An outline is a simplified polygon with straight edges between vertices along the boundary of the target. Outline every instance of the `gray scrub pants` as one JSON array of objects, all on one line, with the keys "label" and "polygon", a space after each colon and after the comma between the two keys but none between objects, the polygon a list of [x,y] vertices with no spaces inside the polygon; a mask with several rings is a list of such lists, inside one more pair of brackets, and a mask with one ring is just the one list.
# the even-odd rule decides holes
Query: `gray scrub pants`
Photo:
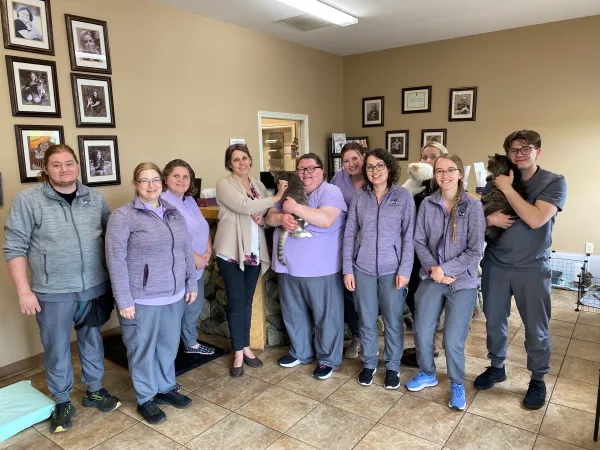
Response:
[{"label": "gray scrub pants", "polygon": [[197,282],[198,290],[198,295],[195,301],[191,304],[186,304],[184,313],[182,318],[181,329],[181,340],[185,346],[192,347],[197,344],[198,333],[197,326],[197,322],[203,308],[205,302],[204,293],[204,279],[200,278]]},{"label": "gray scrub pants", "polygon": [[447,375],[453,383],[464,384],[465,370],[465,357],[464,352],[465,342],[468,335],[470,323],[477,296],[477,288],[470,288],[453,291],[449,285],[435,282],[429,278],[421,281],[415,295],[415,331],[414,335],[417,354],[417,360],[420,370],[430,376],[435,375],[434,348],[434,342],[436,330],[441,313],[445,304],[445,319],[443,333],[443,344],[447,365]]},{"label": "gray scrub pants", "polygon": [[[44,348],[44,364],[48,388],[55,398],[56,403],[69,402],[74,380],[70,348],[70,338],[73,327],[82,323],[90,311],[92,303],[88,301],[47,302],[39,300],[41,311],[35,315],[40,331],[41,341]],[[101,381],[104,375],[104,350],[100,328],[85,326],[76,331],[79,356],[82,368],[82,375],[81,382],[88,386],[88,391],[93,392],[102,388]]]},{"label": "gray scrub pants", "polygon": [[371,276],[355,268],[354,272],[356,289],[354,293],[355,307],[359,316],[359,332],[362,348],[362,359],[364,368],[373,369],[377,367],[378,358],[377,354],[378,346],[377,319],[380,307],[385,329],[385,340],[384,357],[386,369],[399,372],[403,350],[404,332],[403,315],[405,294],[405,289],[396,289],[396,274],[392,274],[380,276]]},{"label": "gray scrub pants", "polygon": [[340,273],[319,277],[294,277],[288,274],[279,274],[280,297],[283,320],[290,338],[290,354],[304,364],[310,363],[315,357],[312,344],[312,329],[314,323],[316,356],[319,363],[331,367],[335,370],[342,362],[344,332],[343,311],[343,291],[342,278]]},{"label": "gray scrub pants", "polygon": [[136,304],[134,319],[125,319],[119,314],[119,320],[122,332],[122,338],[127,350],[128,366],[136,394],[137,403],[141,405],[153,399],[157,393],[169,393],[174,387],[176,383],[174,362],[177,354],[180,338],[182,317],[185,309],[185,303],[183,299],[171,304],[156,306]]},{"label": "gray scrub pants", "polygon": [[549,323],[551,316],[551,271],[547,264],[531,268],[510,268],[497,265],[485,258],[482,267],[482,282],[483,308],[486,318],[488,356],[493,366],[499,368],[503,367],[506,356],[508,341],[508,320],[511,310],[511,296],[514,296],[517,307],[525,329],[525,347],[527,354],[527,367],[532,373],[532,379],[543,380],[544,375],[549,372],[550,364],[551,344],[549,330]]}]

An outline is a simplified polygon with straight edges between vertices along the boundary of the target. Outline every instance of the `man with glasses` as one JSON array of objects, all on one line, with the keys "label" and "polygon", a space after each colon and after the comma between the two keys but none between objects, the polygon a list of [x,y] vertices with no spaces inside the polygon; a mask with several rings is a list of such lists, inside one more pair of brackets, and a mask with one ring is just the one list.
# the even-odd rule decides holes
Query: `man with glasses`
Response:
[{"label": "man with glasses", "polygon": [[[526,408],[538,409],[544,406],[546,393],[544,375],[549,371],[551,347],[549,331],[549,323],[551,316],[551,271],[549,262],[552,231],[557,214],[565,205],[567,190],[566,181],[563,176],[544,170],[535,164],[541,152],[541,137],[537,132],[530,130],[512,132],[504,141],[504,148],[507,155],[520,171],[527,188],[528,198],[524,199],[511,187],[515,175],[498,176],[493,182],[504,194],[516,213],[516,218],[497,211],[486,218],[487,226],[497,226],[506,230],[497,241],[488,243],[482,262],[483,273],[482,277],[483,309],[486,317],[488,356],[492,365],[474,381],[478,389],[490,389],[495,383],[506,380],[504,361],[506,357],[508,340],[508,320],[511,310],[511,297],[514,296],[517,307],[525,328],[525,346],[527,353],[527,367],[533,374],[523,403]],[[491,182],[484,191],[490,190]]]}]

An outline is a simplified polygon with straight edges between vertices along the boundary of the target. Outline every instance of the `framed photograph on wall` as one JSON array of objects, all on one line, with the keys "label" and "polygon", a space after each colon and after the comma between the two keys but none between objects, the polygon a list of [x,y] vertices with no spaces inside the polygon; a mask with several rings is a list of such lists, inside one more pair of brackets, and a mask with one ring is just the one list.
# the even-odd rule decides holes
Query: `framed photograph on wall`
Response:
[{"label": "framed photograph on wall", "polygon": [[394,130],[392,131],[386,131],[386,137],[387,149],[396,159],[401,160],[408,160],[409,140],[409,130]]},{"label": "framed photograph on wall", "polygon": [[384,125],[384,96],[378,97],[362,98],[363,122],[363,127],[378,127]]},{"label": "framed photograph on wall", "polygon": [[121,184],[118,152],[117,136],[78,136],[78,140],[81,168],[82,183],[89,186],[117,185]]},{"label": "framed photograph on wall", "polygon": [[104,21],[65,14],[69,52],[72,70],[77,71],[111,74],[111,65],[109,45],[107,23]]},{"label": "framed photograph on wall", "polygon": [[38,182],[38,176],[43,167],[43,161],[46,150],[53,145],[64,143],[64,132],[62,126],[24,125],[15,125],[16,143],[21,183],[34,182]]},{"label": "framed photograph on wall", "polygon": [[436,142],[446,146],[447,140],[447,129],[422,129],[421,132],[422,139],[421,140],[421,146],[424,146],[432,142]]},{"label": "framed photograph on wall", "polygon": [[466,87],[462,88],[450,88],[449,109],[449,121],[476,121],[477,87]]},{"label": "framed photograph on wall", "polygon": [[5,48],[15,50],[39,53],[50,55],[54,55],[52,26],[50,4],[50,0],[0,0],[0,10]]},{"label": "framed photograph on wall", "polygon": [[54,61],[32,59],[6,55],[6,63],[12,112],[13,116],[36,117],[61,117],[56,71],[56,66]]},{"label": "framed photograph on wall", "polygon": [[76,123],[76,127],[115,127],[115,121],[111,79],[106,77],[71,73],[71,77]]},{"label": "framed photograph on wall", "polygon": [[402,89],[402,97],[403,101],[402,108],[402,114],[420,113],[431,112],[431,104],[432,86],[424,86],[422,87],[406,88]]}]

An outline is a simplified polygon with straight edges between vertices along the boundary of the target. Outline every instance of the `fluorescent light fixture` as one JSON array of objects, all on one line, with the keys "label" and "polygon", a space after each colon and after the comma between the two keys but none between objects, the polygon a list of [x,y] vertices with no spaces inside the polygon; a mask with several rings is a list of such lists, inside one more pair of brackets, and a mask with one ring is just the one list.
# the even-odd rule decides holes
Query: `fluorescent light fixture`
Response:
[{"label": "fluorescent light fixture", "polygon": [[339,26],[346,26],[358,23],[358,19],[337,9],[316,0],[277,0],[280,2],[288,5],[312,15],[333,23]]}]

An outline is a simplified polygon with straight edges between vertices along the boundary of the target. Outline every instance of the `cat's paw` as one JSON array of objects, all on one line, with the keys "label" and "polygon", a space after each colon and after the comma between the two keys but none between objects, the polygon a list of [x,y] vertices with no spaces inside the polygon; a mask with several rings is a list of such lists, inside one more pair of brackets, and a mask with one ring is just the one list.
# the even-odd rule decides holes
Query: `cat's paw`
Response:
[{"label": "cat's paw", "polygon": [[311,238],[312,236],[312,234],[310,232],[306,231],[301,231],[297,233],[294,233],[294,237],[297,238]]}]

